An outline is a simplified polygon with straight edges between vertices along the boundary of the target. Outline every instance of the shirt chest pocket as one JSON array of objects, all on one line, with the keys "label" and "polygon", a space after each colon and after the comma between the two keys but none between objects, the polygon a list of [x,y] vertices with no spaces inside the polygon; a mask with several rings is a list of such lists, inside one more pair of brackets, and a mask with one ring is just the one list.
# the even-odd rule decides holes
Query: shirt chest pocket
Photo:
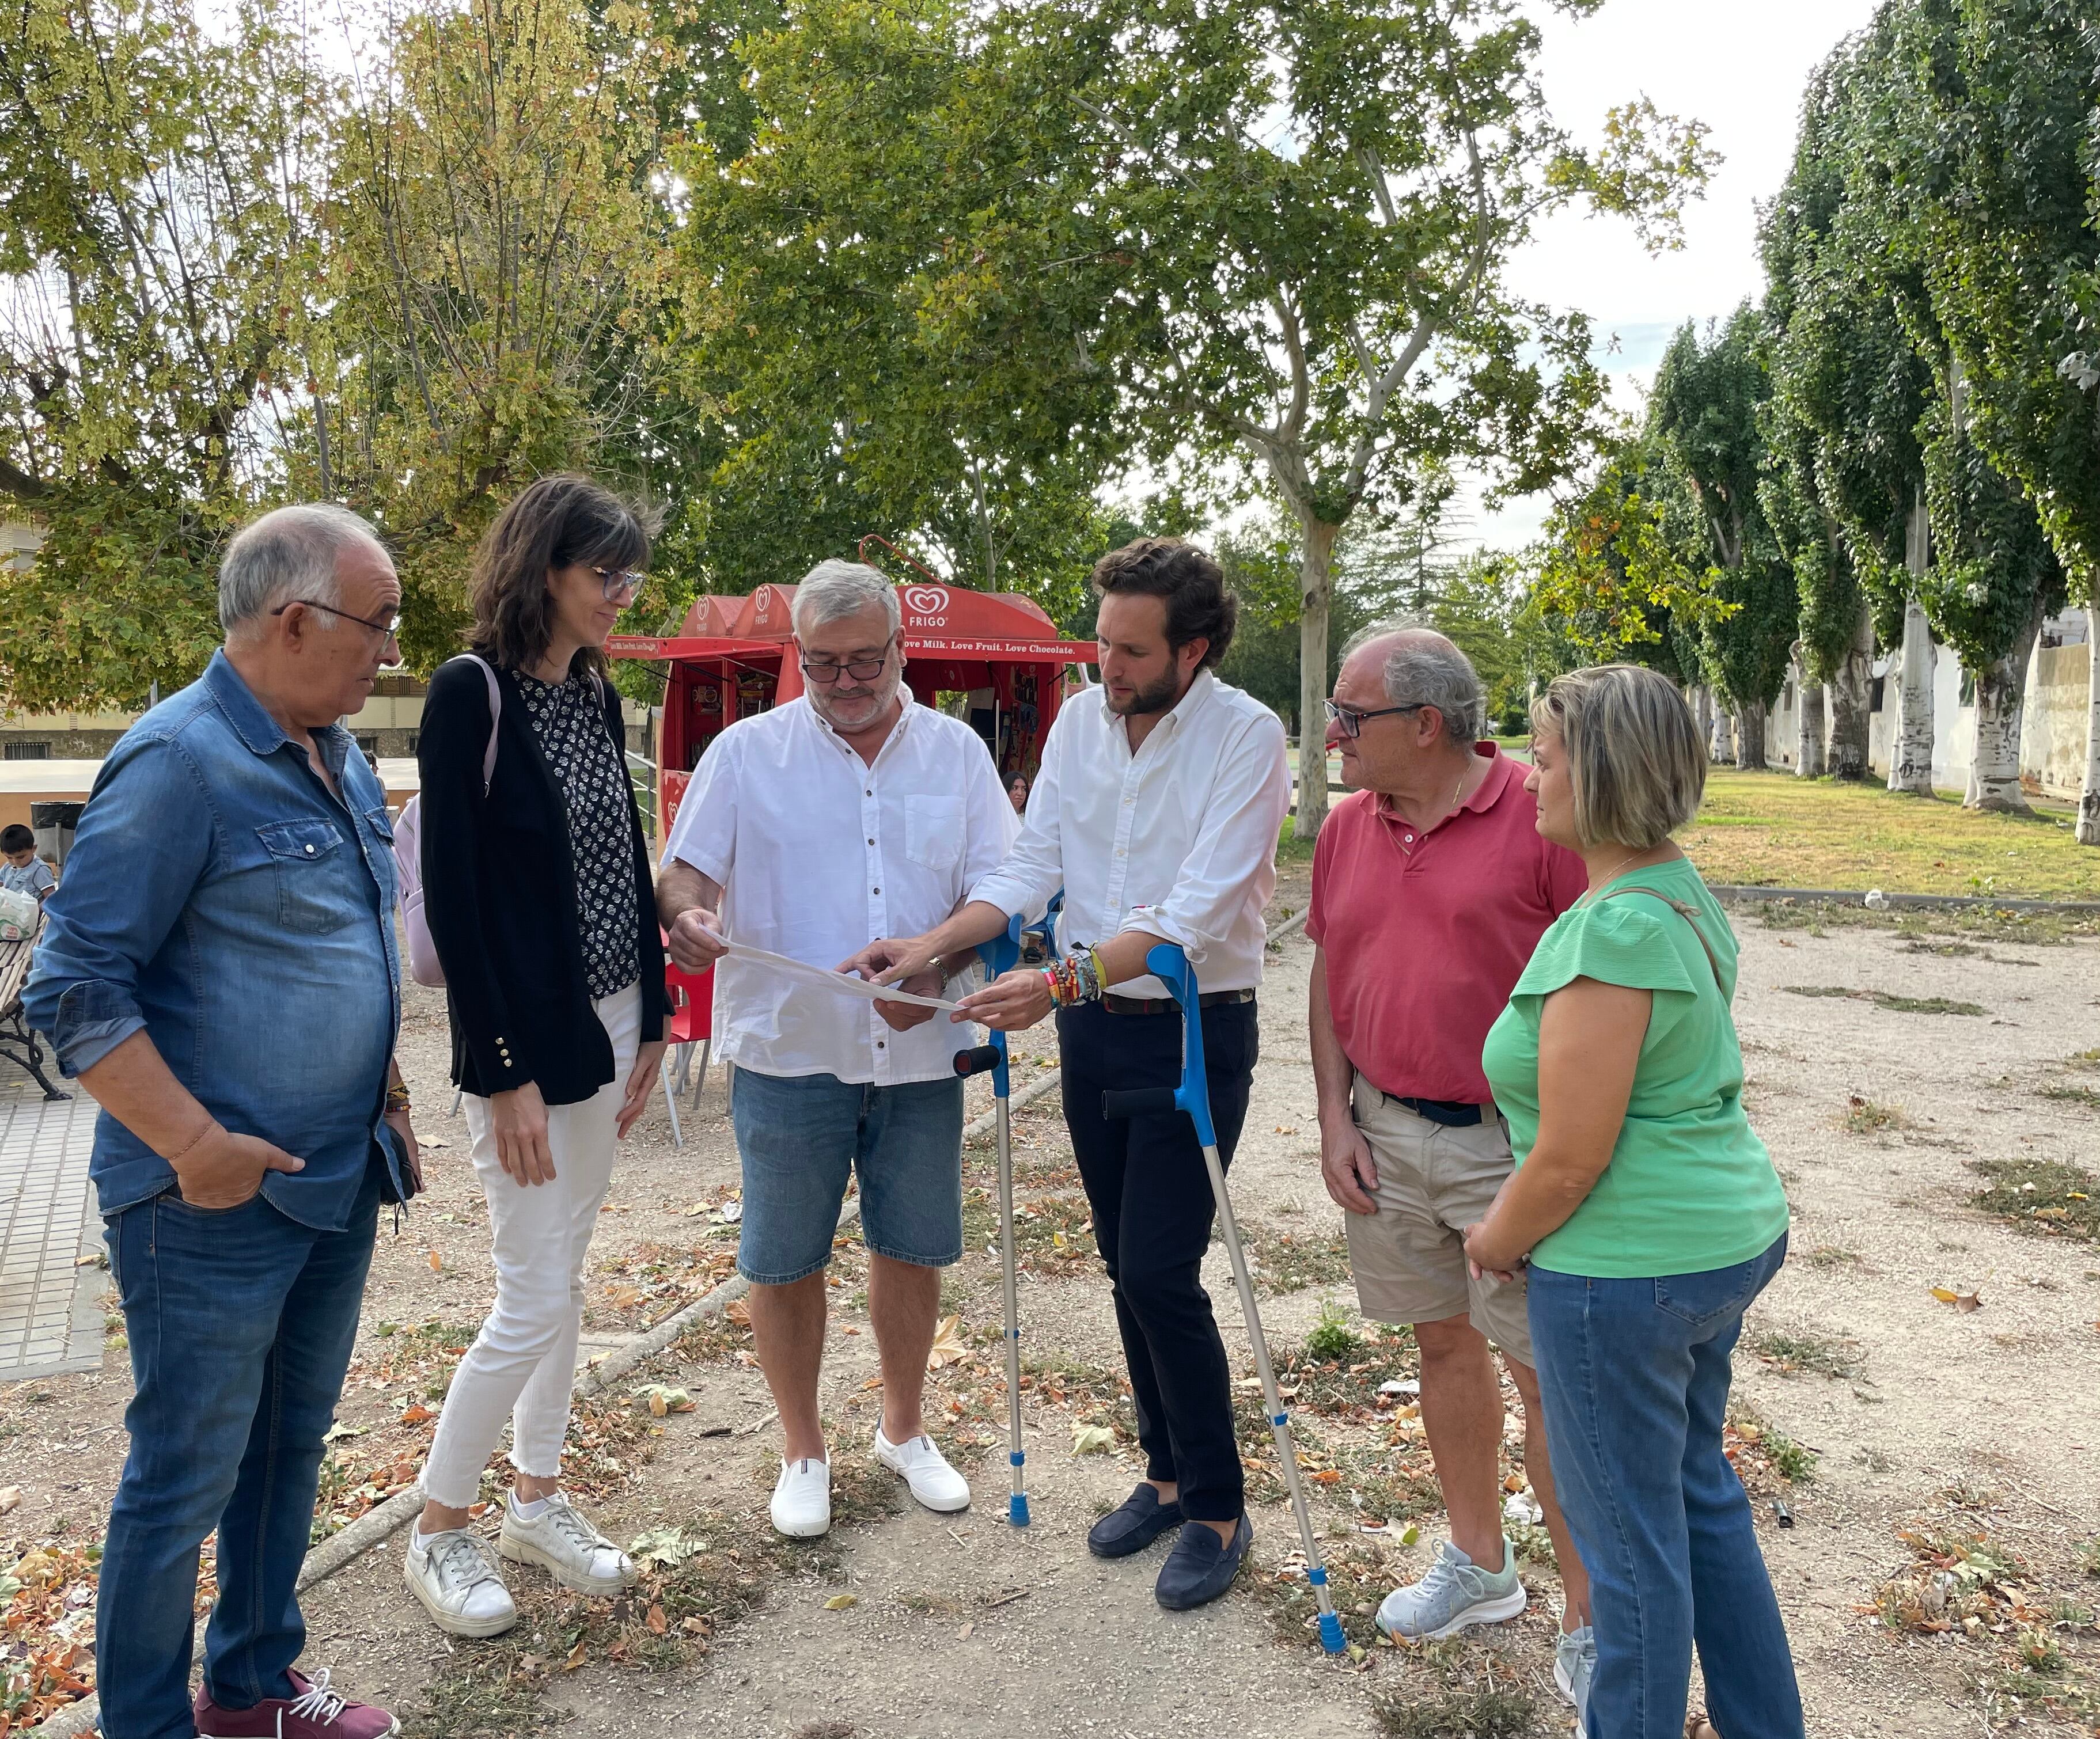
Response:
[{"label": "shirt chest pocket", "polygon": [[276,822],[258,828],[257,834],[268,857],[276,889],[279,920],[288,931],[307,934],[325,933],[344,927],[357,916],[347,882],[348,865],[342,839],[331,822],[316,818]]},{"label": "shirt chest pocket", "polygon": [[907,856],[915,864],[939,873],[951,870],[960,859],[964,841],[963,805],[960,799],[938,796],[907,796],[905,807]]}]

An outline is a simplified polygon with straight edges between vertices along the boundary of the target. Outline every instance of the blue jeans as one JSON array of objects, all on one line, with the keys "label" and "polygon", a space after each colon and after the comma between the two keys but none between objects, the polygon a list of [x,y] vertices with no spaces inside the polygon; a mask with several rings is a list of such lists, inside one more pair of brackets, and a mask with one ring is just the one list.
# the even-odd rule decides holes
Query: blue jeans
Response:
[{"label": "blue jeans", "polygon": [[343,1231],[322,1231],[288,1218],[259,1195],[230,1210],[201,1210],[170,1191],[128,1207],[107,1221],[105,1237],[126,1318],[136,1389],[125,1418],[131,1442],[104,1546],[96,1620],[101,1731],[109,1739],[188,1739],[194,1732],[188,1685],[199,1546],[216,1527],[219,1594],[205,1633],[205,1685],[218,1703],[237,1709],[293,1693],[286,1675],[306,1641],[294,1587],[310,1538],[319,1467],[355,1339],[375,1232],[382,1168],[372,1162]]},{"label": "blue jeans", "polygon": [[1588,1739],[1682,1739],[1693,1646],[1697,1646],[1712,1722],[1727,1739],[1803,1739],[1803,1719],[1789,1643],[1756,1539],[1748,1496],[1723,1451],[1723,1423],[1742,1314],[1783,1264],[1785,1235],[1758,1257],[1725,1269],[1651,1279],[1598,1279],[1531,1270],[1529,1309],[1557,1491],[1591,1584],[1598,1657],[1586,1711]]},{"label": "blue jeans", "polygon": [[858,1175],[863,1241],[869,1252],[914,1266],[945,1267],[962,1254],[960,1157],[964,1089],[959,1077],[884,1086],[843,1082],[831,1074],[775,1077],[738,1067],[731,1073],[731,1116],[741,1159],[743,1209],[738,1257],[738,1270],[752,1284],[787,1285],[827,1267],[849,1175]]}]

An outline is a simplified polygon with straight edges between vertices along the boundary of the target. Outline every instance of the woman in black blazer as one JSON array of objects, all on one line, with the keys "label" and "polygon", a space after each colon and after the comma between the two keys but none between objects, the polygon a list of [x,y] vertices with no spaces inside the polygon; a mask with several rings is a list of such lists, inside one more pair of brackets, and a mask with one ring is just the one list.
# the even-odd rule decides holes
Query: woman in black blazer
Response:
[{"label": "woman in black blazer", "polygon": [[[440,1627],[457,1636],[491,1636],[510,1627],[518,1614],[488,1542],[469,1525],[483,1468],[511,1420],[514,1477],[495,1552],[510,1561],[542,1565],[565,1585],[593,1595],[615,1593],[633,1579],[629,1561],[560,1494],[558,1480],[583,1306],[585,1261],[619,1141],[643,1110],[664,1056],[664,975],[648,856],[626,767],[621,706],[605,674],[604,641],[642,583],[649,535],[632,508],[587,478],[552,475],[533,482],[502,512],[477,553],[470,656],[449,661],[432,679],[421,724],[421,867],[426,922],[446,977],[456,1081],[465,1091],[474,1162],[488,1201],[498,1285],[495,1306],[453,1377],[422,1480],[426,1506],[407,1549],[407,1583]],[[497,689],[494,767],[483,787],[492,724],[491,680]]]}]

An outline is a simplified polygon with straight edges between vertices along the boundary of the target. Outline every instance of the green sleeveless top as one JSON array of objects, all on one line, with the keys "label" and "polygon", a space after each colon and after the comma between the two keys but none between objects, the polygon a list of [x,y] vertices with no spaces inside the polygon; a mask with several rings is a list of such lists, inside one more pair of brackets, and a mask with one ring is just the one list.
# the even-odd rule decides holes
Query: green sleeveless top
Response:
[{"label": "green sleeveless top", "polygon": [[[1736,982],[1738,948],[1727,918],[1688,860],[1630,871],[1561,915],[1545,933],[1484,1045],[1483,1065],[1521,1167],[1538,1136],[1538,1026],[1546,997],[1580,977],[1652,992],[1652,1015],[1638,1059],[1628,1109],[1609,1164],[1581,1207],[1533,1251],[1533,1264],[1555,1272],[1603,1278],[1640,1278],[1703,1271],[1742,1263],[1767,1249],[1789,1226],[1789,1207],[1767,1151],[1751,1129],[1741,1103],[1743,1063],[1729,1006]],[[1696,911],[1691,918],[1652,894],[1619,891],[1643,887]]]}]

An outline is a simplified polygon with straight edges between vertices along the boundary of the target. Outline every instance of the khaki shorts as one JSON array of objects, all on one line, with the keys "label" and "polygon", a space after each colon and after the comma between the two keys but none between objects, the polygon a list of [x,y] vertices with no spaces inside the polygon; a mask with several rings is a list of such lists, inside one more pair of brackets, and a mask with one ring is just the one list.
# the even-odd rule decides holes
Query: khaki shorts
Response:
[{"label": "khaki shorts", "polygon": [[1464,1230],[1485,1217],[1514,1164],[1504,1123],[1493,1114],[1475,1126],[1451,1128],[1421,1118],[1357,1074],[1352,1095],[1354,1120],[1371,1149],[1378,1174],[1375,1214],[1345,1213],[1349,1252],[1362,1314],[1375,1321],[1411,1323],[1439,1321],[1464,1314],[1506,1354],[1527,1366],[1533,1363],[1523,1274],[1510,1283],[1470,1277],[1462,1244]]}]

